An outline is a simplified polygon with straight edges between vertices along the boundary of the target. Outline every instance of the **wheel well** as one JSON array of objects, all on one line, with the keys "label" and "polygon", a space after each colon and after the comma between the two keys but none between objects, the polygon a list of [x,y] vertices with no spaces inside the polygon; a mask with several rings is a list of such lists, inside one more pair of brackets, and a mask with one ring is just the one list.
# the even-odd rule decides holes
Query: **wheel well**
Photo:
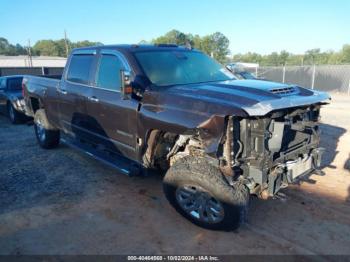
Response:
[{"label": "wheel well", "polygon": [[31,107],[33,112],[34,115],[36,111],[42,107],[40,102],[39,99],[35,98],[31,97],[33,98],[30,98]]},{"label": "wheel well", "polygon": [[157,130],[151,130],[147,140],[146,149],[143,155],[143,162],[145,166],[153,168],[159,168],[162,170],[166,170],[175,162],[179,159],[187,155],[198,156],[205,155],[204,145],[202,143],[201,139],[196,132],[189,132],[186,134],[177,134],[165,131]]},{"label": "wheel well", "polygon": [[143,154],[143,164],[150,168],[155,168],[168,169],[168,162],[167,155],[171,149],[175,145],[178,135],[173,133],[168,132],[159,130],[150,130],[148,133],[146,145],[145,150]]}]

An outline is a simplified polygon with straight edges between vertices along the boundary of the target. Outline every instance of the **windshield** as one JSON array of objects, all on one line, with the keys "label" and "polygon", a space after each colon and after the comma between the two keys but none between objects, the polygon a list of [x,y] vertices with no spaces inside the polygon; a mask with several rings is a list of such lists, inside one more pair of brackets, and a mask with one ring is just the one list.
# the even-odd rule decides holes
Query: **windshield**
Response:
[{"label": "windshield", "polygon": [[235,77],[226,69],[214,60],[201,52],[191,51],[178,51],[171,50],[167,51],[155,51],[139,52],[135,53],[136,58],[147,76],[152,83],[158,86],[163,86],[209,82],[222,81],[235,79]]}]

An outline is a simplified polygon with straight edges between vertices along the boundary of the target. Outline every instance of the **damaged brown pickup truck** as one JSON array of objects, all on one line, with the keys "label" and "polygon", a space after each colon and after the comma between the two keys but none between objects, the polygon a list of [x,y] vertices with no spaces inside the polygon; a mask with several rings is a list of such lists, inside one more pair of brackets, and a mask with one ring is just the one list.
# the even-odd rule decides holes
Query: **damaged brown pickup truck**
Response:
[{"label": "damaged brown pickup truck", "polygon": [[310,174],[320,165],[322,150],[319,146],[319,130],[318,123],[321,106],[329,101],[329,96],[325,93],[296,86],[257,80],[238,80],[217,62],[199,51],[173,45],[140,46],[136,45],[116,45],[75,49],[68,60],[61,80],[27,76],[23,82],[27,115],[34,117],[34,126],[38,143],[44,148],[54,148],[62,141],[84,151],[90,155],[107,163],[130,175],[140,171],[156,169],[165,173],[163,186],[166,197],[176,210],[194,223],[207,228],[231,230],[238,227],[245,217],[250,194],[263,198],[272,196],[302,175]]}]

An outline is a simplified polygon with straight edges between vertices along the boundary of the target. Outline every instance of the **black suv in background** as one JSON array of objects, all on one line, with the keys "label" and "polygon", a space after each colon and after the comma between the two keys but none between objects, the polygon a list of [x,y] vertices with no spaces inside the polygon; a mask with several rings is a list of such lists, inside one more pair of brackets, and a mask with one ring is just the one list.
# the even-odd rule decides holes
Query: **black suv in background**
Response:
[{"label": "black suv in background", "polygon": [[25,115],[24,106],[24,102],[22,92],[22,84],[23,76],[8,76],[4,77],[0,77],[0,112],[7,115],[12,123],[15,124],[22,122],[28,119]]}]

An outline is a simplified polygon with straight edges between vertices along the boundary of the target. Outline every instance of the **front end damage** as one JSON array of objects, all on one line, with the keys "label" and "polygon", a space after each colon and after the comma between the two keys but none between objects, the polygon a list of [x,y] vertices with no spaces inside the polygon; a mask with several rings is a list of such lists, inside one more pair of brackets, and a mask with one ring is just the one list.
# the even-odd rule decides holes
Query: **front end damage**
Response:
[{"label": "front end damage", "polygon": [[[263,198],[275,195],[278,191],[302,176],[312,173],[320,167],[323,149],[319,147],[320,137],[319,122],[321,106],[327,104],[330,99],[329,95],[323,92],[283,84],[257,81],[234,82],[191,87],[183,86],[168,89],[172,96],[164,96],[168,93],[148,94],[145,112],[152,111],[157,118],[177,120],[169,126],[169,121],[162,125],[164,131],[158,130],[152,130],[148,136],[146,149],[143,153],[143,163],[146,167],[159,168],[165,171],[181,158],[188,156],[203,157],[219,168],[227,181],[232,185],[236,182],[244,183],[249,189],[251,193]],[[180,107],[175,103],[182,103]]]},{"label": "front end damage", "polygon": [[179,135],[155,130],[151,133],[147,150],[144,155],[144,162],[150,167],[166,170],[182,157],[190,156],[197,157],[205,157],[220,169],[230,183],[237,181],[243,182],[249,189],[251,193],[263,198],[275,195],[280,190],[300,177],[313,172],[320,166],[323,149],[319,147],[320,137],[320,132],[318,124],[321,104],[296,108],[279,110],[262,117],[247,117],[229,116],[224,119],[221,136],[211,134],[211,124],[217,127],[217,119],[208,122],[198,128],[190,130],[186,134]]},{"label": "front end damage", "polygon": [[264,198],[275,195],[280,189],[295,181],[299,177],[310,173],[315,170],[320,166],[323,149],[319,148],[320,134],[318,123],[320,111],[320,105],[313,105],[307,107],[281,110],[273,112],[266,116],[262,117],[243,118],[237,117],[229,117],[227,121],[227,129],[223,146],[223,152],[220,165],[226,172],[227,176],[232,169],[232,175],[234,179],[243,179],[250,192]]}]

